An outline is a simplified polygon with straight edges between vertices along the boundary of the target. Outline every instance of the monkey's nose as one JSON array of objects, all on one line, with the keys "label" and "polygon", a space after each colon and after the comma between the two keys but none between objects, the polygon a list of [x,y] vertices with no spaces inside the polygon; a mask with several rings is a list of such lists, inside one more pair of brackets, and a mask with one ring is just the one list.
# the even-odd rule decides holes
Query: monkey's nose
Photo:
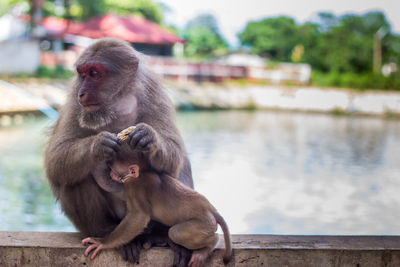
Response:
[{"label": "monkey's nose", "polygon": [[80,104],[84,106],[88,104],[88,95],[87,93],[83,93],[78,95],[78,100]]}]

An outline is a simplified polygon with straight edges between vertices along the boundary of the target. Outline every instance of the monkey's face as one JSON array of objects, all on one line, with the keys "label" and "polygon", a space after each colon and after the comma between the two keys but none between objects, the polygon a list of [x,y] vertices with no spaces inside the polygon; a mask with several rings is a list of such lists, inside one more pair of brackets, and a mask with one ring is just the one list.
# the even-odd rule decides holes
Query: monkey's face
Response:
[{"label": "monkey's face", "polygon": [[127,175],[129,175],[129,169],[127,164],[123,164],[117,161],[114,161],[113,163],[109,165],[110,171],[110,176],[112,179],[113,180],[118,182],[122,182]]},{"label": "monkey's face", "polygon": [[139,178],[139,165],[135,164],[132,164],[122,163],[118,161],[115,161],[111,164],[110,169],[110,177],[115,181],[123,183]]},{"label": "monkey's face", "polygon": [[80,87],[78,93],[78,101],[85,111],[89,112],[93,112],[99,110],[101,106],[105,104],[103,100],[104,96],[103,95],[105,90],[101,90],[108,74],[106,70],[104,65],[98,62],[87,63],[81,64],[76,67],[77,72],[80,82]]},{"label": "monkey's face", "polygon": [[76,98],[80,108],[80,114],[79,121],[81,126],[87,128],[98,129],[109,124],[117,118],[119,102],[123,100],[125,96],[133,86],[138,68],[138,60],[132,47],[128,44],[122,41],[115,39],[101,39],[84,51],[76,63],[76,68],[77,76],[75,82],[75,88]]}]

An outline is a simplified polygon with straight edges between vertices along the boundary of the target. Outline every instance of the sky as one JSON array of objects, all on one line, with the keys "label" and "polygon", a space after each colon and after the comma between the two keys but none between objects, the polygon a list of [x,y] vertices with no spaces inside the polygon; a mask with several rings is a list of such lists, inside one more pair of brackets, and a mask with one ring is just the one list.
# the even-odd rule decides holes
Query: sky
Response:
[{"label": "sky", "polygon": [[331,12],[338,16],[347,13],[363,14],[369,11],[378,10],[383,11],[392,27],[392,31],[400,34],[400,0],[302,0],[280,0],[276,1],[264,0],[247,0],[243,1],[229,0],[202,0],[198,1],[184,0],[158,0],[158,2],[166,4],[171,10],[166,14],[166,22],[177,26],[182,29],[187,21],[202,13],[210,13],[216,16],[222,34],[229,43],[234,47],[239,44],[237,33],[243,30],[247,22],[262,19],[268,17],[283,15],[289,16],[295,19],[297,23],[302,23],[314,19],[319,12]]}]

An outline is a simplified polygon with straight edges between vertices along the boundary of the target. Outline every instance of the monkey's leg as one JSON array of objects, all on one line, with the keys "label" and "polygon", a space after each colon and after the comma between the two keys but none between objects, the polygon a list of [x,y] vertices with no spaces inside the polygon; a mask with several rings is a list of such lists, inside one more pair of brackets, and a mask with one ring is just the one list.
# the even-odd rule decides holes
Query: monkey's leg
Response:
[{"label": "monkey's leg", "polygon": [[103,237],[108,234],[117,226],[119,221],[109,204],[110,203],[104,191],[99,188],[99,187],[91,177],[89,177],[82,182],[74,186],[65,186],[60,190],[59,201],[64,212],[70,220],[81,233],[84,236],[88,236]]},{"label": "monkey's leg", "polygon": [[150,221],[147,227],[143,232],[143,233],[121,248],[124,260],[134,263],[139,263],[139,254],[142,249],[149,249],[154,246],[164,246],[167,244],[170,246],[174,253],[174,262],[173,266],[180,267],[186,267],[190,259],[192,252],[184,247],[176,244],[172,242],[168,235],[169,227],[155,221]]},{"label": "monkey's leg", "polygon": [[215,247],[218,241],[218,235],[214,232],[218,229],[215,220],[191,220],[175,225],[169,229],[169,236],[172,241],[189,249],[194,250],[193,254],[189,262],[189,266],[196,267],[203,266],[206,260]]}]

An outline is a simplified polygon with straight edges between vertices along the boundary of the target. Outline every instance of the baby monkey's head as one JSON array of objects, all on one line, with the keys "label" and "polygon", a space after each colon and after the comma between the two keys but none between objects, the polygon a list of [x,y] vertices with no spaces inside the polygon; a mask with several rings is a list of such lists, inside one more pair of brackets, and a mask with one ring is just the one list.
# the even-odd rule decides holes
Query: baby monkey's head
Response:
[{"label": "baby monkey's head", "polygon": [[108,164],[110,171],[110,175],[112,179],[118,182],[123,183],[129,180],[135,179],[139,178],[139,171],[145,171],[149,169],[148,163],[144,160],[138,152],[134,151],[128,146],[122,146],[120,150],[112,161],[108,162]]},{"label": "baby monkey's head", "polygon": [[125,183],[126,182],[133,179],[137,179],[139,176],[139,165],[135,164],[130,164],[125,162],[121,162],[114,160],[110,165],[109,163],[110,171],[110,176],[113,180],[121,183]]}]

